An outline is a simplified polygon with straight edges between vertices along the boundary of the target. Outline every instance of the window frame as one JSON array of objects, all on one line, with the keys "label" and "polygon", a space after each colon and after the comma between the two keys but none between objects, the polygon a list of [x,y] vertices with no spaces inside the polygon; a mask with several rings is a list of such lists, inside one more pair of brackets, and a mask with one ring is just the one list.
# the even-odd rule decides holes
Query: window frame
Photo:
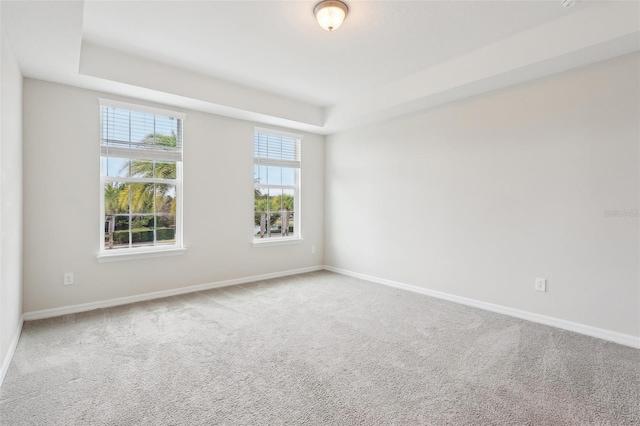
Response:
[{"label": "window frame", "polygon": [[[183,208],[184,204],[183,193],[184,129],[185,113],[142,105],[99,98],[100,127],[99,132],[100,153],[99,157],[100,185],[100,215],[99,250],[97,256],[98,262],[105,262],[184,254],[186,250],[183,243],[184,228],[183,223]],[[176,179],[107,176],[103,166],[102,143],[103,116],[102,111],[103,107],[115,108],[173,118],[181,121],[180,136],[182,158],[176,161]],[[105,184],[110,182],[141,183],[153,183],[175,185],[176,196],[175,239],[174,244],[150,245],[113,249],[105,249]],[[128,216],[135,216],[130,210]]]},{"label": "window frame", "polygon": [[[253,174],[253,184],[254,194],[256,189],[280,189],[293,190],[294,195],[294,226],[293,235],[264,238],[257,238],[254,231],[252,233],[251,240],[254,247],[261,247],[275,245],[282,245],[300,243],[303,241],[301,213],[301,186],[302,164],[302,145],[303,135],[284,131],[255,126],[253,130],[253,148],[252,150],[253,166],[261,164],[256,161],[255,150],[255,141],[256,133],[292,138],[296,140],[299,158],[299,167],[294,167],[294,185],[255,184],[255,174]],[[255,231],[255,205],[254,203],[253,217],[254,215],[253,228]],[[291,167],[289,166],[278,166],[281,167]]]}]

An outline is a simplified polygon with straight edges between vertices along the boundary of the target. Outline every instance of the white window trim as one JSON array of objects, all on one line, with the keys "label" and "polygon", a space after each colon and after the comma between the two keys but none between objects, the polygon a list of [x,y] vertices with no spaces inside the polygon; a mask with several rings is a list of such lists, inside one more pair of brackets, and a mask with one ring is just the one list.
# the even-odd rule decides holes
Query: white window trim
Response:
[{"label": "white window trim", "polygon": [[267,128],[266,128],[255,126],[254,128],[254,132],[265,133],[285,137],[296,139],[302,141],[303,137],[303,135],[284,131]]},{"label": "white window trim", "polygon": [[[284,245],[302,243],[304,240],[302,230],[301,210],[302,166],[302,157],[300,157],[300,165],[296,169],[296,178],[297,186],[279,185],[257,185],[266,188],[270,187],[292,189],[294,190],[294,206],[295,210],[294,223],[294,235],[289,237],[279,237],[263,239],[257,239],[252,231],[251,240],[253,247],[262,247]],[[270,134],[298,139],[302,145],[303,135],[299,134],[262,127],[254,126],[252,137],[252,141],[256,132]],[[252,166],[255,165],[254,149],[251,152]],[[253,183],[253,189],[257,186]]]},{"label": "white window trim", "polygon": [[[176,180],[171,180],[156,178],[115,177],[103,176],[102,169],[102,153],[99,158],[100,182],[100,230],[99,251],[96,258],[99,263],[177,255],[182,255],[187,251],[183,243],[183,207],[184,203],[183,192],[183,168],[184,158],[176,163]],[[115,181],[120,182],[124,180],[143,183],[168,183],[176,185],[176,196],[180,200],[176,209],[176,242],[170,245],[148,246],[134,248],[125,248],[113,250],[105,250],[104,245],[105,234],[104,229],[104,195],[105,183]],[[99,98],[99,108],[104,106],[173,117],[179,119],[184,123],[187,114],[179,112],[118,101]],[[102,117],[101,119],[100,132],[102,131]]]},{"label": "white window trim", "polygon": [[148,250],[148,247],[136,249],[127,249],[112,253],[101,253],[96,256],[98,263],[101,263],[117,261],[132,260],[148,258],[164,257],[169,256],[182,255],[186,253],[187,249],[183,247],[182,248],[178,248],[171,246],[164,248],[155,248],[152,250]]},{"label": "white window trim", "polygon": [[102,106],[131,110],[159,115],[168,116],[183,120],[183,122],[186,118],[186,113],[180,112],[137,104],[133,104],[125,102],[102,98],[99,98],[99,105]]},{"label": "white window trim", "polygon": [[303,242],[305,238],[299,237],[278,237],[280,238],[254,240],[252,243],[254,247],[259,247],[274,246],[283,245],[298,244]]}]

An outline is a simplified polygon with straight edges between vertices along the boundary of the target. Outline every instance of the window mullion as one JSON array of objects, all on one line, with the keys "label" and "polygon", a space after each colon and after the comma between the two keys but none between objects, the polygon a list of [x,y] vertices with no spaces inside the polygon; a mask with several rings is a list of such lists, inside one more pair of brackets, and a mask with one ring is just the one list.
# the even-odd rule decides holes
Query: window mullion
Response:
[{"label": "window mullion", "polygon": [[132,196],[132,187],[130,183],[129,185],[129,207],[128,212],[129,224],[128,228],[129,232],[129,248],[132,248],[132,223],[133,219],[132,214],[132,203],[133,205]]},{"label": "window mullion", "polygon": [[165,184],[174,185],[177,181],[177,179],[153,178],[124,177],[116,176],[103,176],[105,182],[113,182],[136,183],[144,183]]},{"label": "window mullion", "polygon": [[256,184],[253,186],[257,189],[290,189],[294,190],[298,187],[295,185],[278,185],[260,184]]},{"label": "window mullion", "polygon": [[[153,227],[153,245],[156,246],[157,244],[157,229],[158,225],[157,220],[156,197],[156,190],[157,192],[156,184],[154,183],[152,196],[153,198],[153,203],[152,218],[154,226]],[[155,169],[155,165],[154,163],[154,167]]]}]

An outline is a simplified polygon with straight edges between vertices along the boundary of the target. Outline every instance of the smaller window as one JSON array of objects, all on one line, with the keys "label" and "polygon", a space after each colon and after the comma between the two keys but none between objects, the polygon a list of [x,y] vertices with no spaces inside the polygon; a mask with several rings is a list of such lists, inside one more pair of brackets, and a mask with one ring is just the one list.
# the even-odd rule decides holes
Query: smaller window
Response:
[{"label": "smaller window", "polygon": [[294,134],[259,128],[254,128],[254,241],[261,241],[275,239],[293,239],[300,238],[300,200],[299,187],[301,168],[301,144],[302,136]]}]

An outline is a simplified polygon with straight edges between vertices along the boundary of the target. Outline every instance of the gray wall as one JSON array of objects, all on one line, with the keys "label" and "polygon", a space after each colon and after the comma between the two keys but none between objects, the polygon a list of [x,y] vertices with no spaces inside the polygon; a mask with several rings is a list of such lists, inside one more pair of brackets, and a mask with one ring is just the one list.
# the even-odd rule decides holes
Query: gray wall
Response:
[{"label": "gray wall", "polygon": [[[136,103],[140,102],[63,85],[25,78],[24,89],[25,208],[24,311],[28,312],[110,299],[295,269],[323,265],[324,137],[305,133],[302,143],[302,227],[304,243],[255,248],[251,245],[253,226],[253,123],[187,110],[184,128],[184,240],[188,252],[180,256],[98,263],[100,214],[99,209],[99,118],[98,99],[102,97]],[[63,286],[63,272],[75,272],[75,285]],[[316,254],[311,253],[311,246],[316,246]]]},{"label": "gray wall", "polygon": [[0,31],[1,44],[0,61],[0,160],[1,167],[0,188],[0,365],[2,365],[19,326],[22,312],[22,230],[23,226],[22,207],[23,190],[22,177],[22,89],[23,79],[17,62],[4,34]]},{"label": "gray wall", "polygon": [[[605,210],[639,209],[639,55],[632,54],[507,89],[328,137],[326,149],[325,221],[326,263],[334,267],[636,336],[640,336],[639,217],[606,217]],[[534,292],[534,277],[547,278],[548,293]]]}]

